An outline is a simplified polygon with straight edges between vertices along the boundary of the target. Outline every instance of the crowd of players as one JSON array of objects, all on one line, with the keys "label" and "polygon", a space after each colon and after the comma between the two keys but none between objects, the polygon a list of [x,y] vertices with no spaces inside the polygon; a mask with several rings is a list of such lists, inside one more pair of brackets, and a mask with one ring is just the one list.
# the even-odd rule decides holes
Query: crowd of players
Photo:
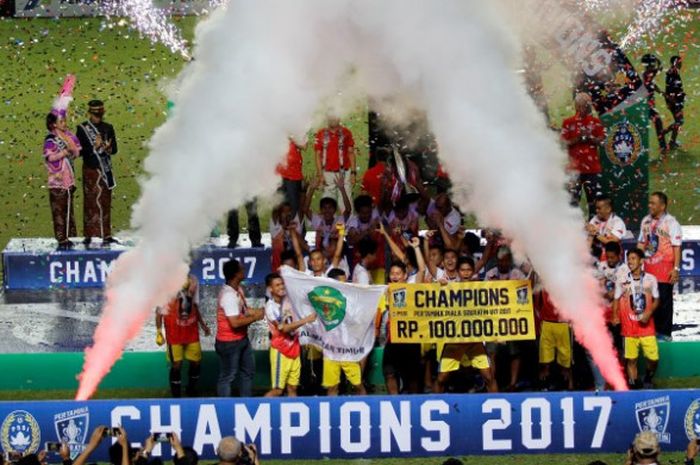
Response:
[{"label": "crowd of players", "polygon": [[[570,325],[563,320],[528,260],[514,261],[509,239],[498,231],[486,230],[479,235],[463,228],[463,215],[454,204],[447,190],[429,190],[420,179],[420,169],[386,149],[376,150],[376,163],[358,180],[353,134],[334,117],[315,136],[316,174],[305,181],[302,160],[304,146],[291,139],[286,164],[279,167],[285,198],[274,210],[270,220],[273,271],[285,264],[315,277],[326,277],[359,284],[412,283],[447,283],[480,280],[532,280],[538,331],[537,343],[524,342],[426,345],[392,343],[386,308],[366,309],[376,313],[376,344],[383,346],[383,372],[388,393],[464,391],[586,388],[583,378],[592,374],[594,388],[605,389],[606,385],[598,369],[574,341]],[[624,253],[621,243],[628,235],[626,224],[614,211],[614,200],[598,191],[595,185],[585,189],[590,205],[590,219],[584,226],[595,262],[591,270],[599,281],[608,306],[606,318],[632,388],[651,388],[659,357],[657,339],[670,339],[673,321],[673,285],[678,281],[680,266],[681,226],[668,211],[668,197],[659,191],[649,197],[649,214],[643,219],[636,245]],[[367,360],[356,363],[328,361],[316,347],[301,347],[295,333],[314,317],[296,322],[285,299],[285,283],[278,273],[268,275],[266,282],[268,300],[264,309],[248,309],[242,284],[243,268],[235,259],[224,266],[226,284],[220,292],[217,306],[216,351],[221,361],[217,395],[231,396],[233,383],[237,378],[239,395],[251,396],[255,366],[247,330],[252,323],[266,319],[271,335],[270,355],[272,386],[267,396],[327,393],[334,396],[343,390],[341,372],[354,392],[366,393],[363,377]],[[212,331],[198,313],[197,282],[192,276],[164,315],[158,317],[159,343],[168,342],[173,396],[181,395],[181,362],[191,360],[188,394],[195,396],[201,353],[198,342],[198,325],[208,334]],[[591,102],[587,94],[576,95],[576,116],[565,121],[561,138],[569,151],[573,176],[584,163],[599,163],[597,146],[602,142],[600,121],[591,115]],[[648,361],[643,379],[636,369],[640,351]],[[315,193],[322,190],[318,210],[310,207]],[[306,231],[315,231],[312,241],[306,241]],[[351,190],[354,186],[361,194],[351,199]],[[577,357],[583,360],[576,369],[572,366]],[[159,330],[165,321],[166,337]]]}]

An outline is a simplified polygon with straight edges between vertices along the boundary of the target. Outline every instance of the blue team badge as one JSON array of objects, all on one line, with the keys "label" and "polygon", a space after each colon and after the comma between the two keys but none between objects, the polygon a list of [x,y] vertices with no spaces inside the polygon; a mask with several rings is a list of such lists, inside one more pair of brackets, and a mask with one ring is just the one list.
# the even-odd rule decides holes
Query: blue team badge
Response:
[{"label": "blue team badge", "polygon": [[668,424],[670,413],[670,396],[665,396],[634,404],[637,423],[640,431],[650,431],[656,434],[660,442],[670,444],[671,442],[671,435],[667,431]]},{"label": "blue team badge", "polygon": [[684,428],[687,436],[689,440],[700,439],[700,399],[697,399],[691,403],[686,413],[684,421]]},{"label": "blue team badge", "polygon": [[605,288],[607,292],[613,291],[615,287],[615,283],[613,280],[607,279],[606,278],[605,284]]},{"label": "blue team badge", "polygon": [[637,128],[626,119],[612,126],[609,130],[605,146],[605,151],[610,161],[616,165],[623,167],[633,165],[639,157],[643,149],[641,134]]},{"label": "blue team badge", "polygon": [[29,412],[22,410],[17,410],[10,413],[4,420],[0,429],[0,435],[3,451],[13,451],[25,454],[32,454],[37,452],[41,443],[41,433],[39,425],[35,418]]},{"label": "blue team badge", "polygon": [[88,433],[89,425],[89,413],[88,406],[54,415],[54,423],[58,442],[63,442],[67,443],[70,451],[71,458],[74,458],[84,451]]},{"label": "blue team badge", "polygon": [[393,306],[396,308],[405,308],[406,306],[406,289],[398,289],[400,290],[393,291],[392,296]]},{"label": "blue team badge", "polygon": [[526,305],[529,301],[529,287],[527,286],[523,286],[518,288],[517,288],[516,292],[517,302],[518,305]]}]

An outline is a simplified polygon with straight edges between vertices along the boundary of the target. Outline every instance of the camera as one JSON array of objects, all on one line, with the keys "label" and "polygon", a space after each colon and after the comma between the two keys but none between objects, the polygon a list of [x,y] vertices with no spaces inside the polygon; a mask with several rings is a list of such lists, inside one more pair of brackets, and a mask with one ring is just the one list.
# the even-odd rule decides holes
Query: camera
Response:
[{"label": "camera", "polygon": [[170,432],[154,432],[153,434],[152,432],[152,437],[155,442],[164,443],[170,442],[170,440],[172,437],[172,433]]},{"label": "camera", "polygon": [[250,455],[247,448],[243,446],[241,455],[237,463],[240,465],[254,465],[254,458],[250,456]]},{"label": "camera", "polygon": [[61,443],[59,442],[45,442],[45,451],[48,452],[52,452],[57,453],[60,451],[61,447]]},{"label": "camera", "polygon": [[120,435],[120,429],[117,427],[108,427],[104,430],[103,435],[103,437],[116,437]]}]

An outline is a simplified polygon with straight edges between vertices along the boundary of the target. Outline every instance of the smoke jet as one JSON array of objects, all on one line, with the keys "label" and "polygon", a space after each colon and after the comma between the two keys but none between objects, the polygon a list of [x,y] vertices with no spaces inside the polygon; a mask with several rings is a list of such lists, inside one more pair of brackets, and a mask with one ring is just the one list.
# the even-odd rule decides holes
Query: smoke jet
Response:
[{"label": "smoke jet", "polygon": [[158,129],[151,140],[142,197],[135,206],[131,222],[141,238],[137,246],[119,258],[109,279],[104,313],[86,357],[77,399],[88,399],[155,306],[164,303],[184,282],[189,248],[208,233],[213,222],[230,209],[254,197],[271,194],[279,182],[273,170],[286,151],[287,136],[303,134],[311,127],[320,103],[344,90],[338,84],[349,79],[373,101],[404,99],[424,110],[440,146],[440,156],[456,186],[455,200],[466,210],[474,211],[482,225],[499,228],[516,240],[515,247],[531,259],[555,302],[573,325],[578,338],[591,352],[607,380],[618,390],[626,386],[605,326],[600,291],[590,272],[580,215],[568,206],[563,166],[566,157],[515,74],[521,45],[490,2],[466,2],[459,0],[433,2],[322,0],[235,0],[197,27],[195,60],[186,68],[173,117]]}]

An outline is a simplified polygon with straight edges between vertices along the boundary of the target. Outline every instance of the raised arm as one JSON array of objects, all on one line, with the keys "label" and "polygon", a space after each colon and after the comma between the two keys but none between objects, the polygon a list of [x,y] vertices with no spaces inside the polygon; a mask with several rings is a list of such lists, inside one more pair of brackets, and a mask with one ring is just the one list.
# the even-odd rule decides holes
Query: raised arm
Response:
[{"label": "raised arm", "polygon": [[385,239],[393,255],[399,260],[404,263],[408,262],[405,252],[399,247],[388,233],[385,228],[383,222],[379,222],[379,228],[381,233]]},{"label": "raised arm", "polygon": [[424,252],[424,256],[426,260],[427,268],[431,276],[436,280],[437,274],[437,265],[432,263],[429,259],[430,253],[430,247],[429,243],[435,232],[434,230],[428,230],[425,235],[423,247]]},{"label": "raised arm", "polygon": [[344,244],[345,230],[344,226],[340,227],[336,226],[338,233],[338,238],[335,251],[331,263],[331,267],[335,268],[339,266],[342,256],[343,248]]},{"label": "raised arm", "polygon": [[303,272],[306,271],[306,266],[303,253],[302,248],[300,241],[300,238],[296,231],[292,231],[291,236],[292,241],[292,245],[294,250],[297,262],[297,266],[298,270]]},{"label": "raised arm", "polygon": [[421,252],[420,247],[420,237],[412,237],[409,244],[413,249],[416,256],[417,268],[416,283],[420,283],[424,282],[425,276],[426,265],[425,260]]},{"label": "raised arm", "polygon": [[343,215],[346,222],[350,216],[352,212],[352,203],[348,194],[346,190],[344,180],[344,176],[341,171],[336,177],[335,180],[336,185],[340,191],[343,201],[343,208],[344,206]]},{"label": "raised arm", "polygon": [[97,448],[100,444],[103,438],[106,427],[104,426],[99,426],[94,430],[89,443],[85,447],[82,453],[77,457],[73,463],[73,465],[83,465],[87,462],[91,455]]}]

